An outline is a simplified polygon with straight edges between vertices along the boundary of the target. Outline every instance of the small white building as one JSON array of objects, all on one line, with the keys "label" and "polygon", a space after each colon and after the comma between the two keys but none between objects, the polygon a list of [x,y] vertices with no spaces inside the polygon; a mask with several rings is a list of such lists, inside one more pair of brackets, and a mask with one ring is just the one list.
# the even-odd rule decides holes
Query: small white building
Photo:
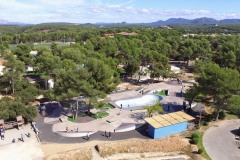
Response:
[{"label": "small white building", "polygon": [[171,65],[171,71],[176,74],[181,72],[179,67],[178,67]]},{"label": "small white building", "polygon": [[28,54],[35,56],[38,54],[38,51],[30,51],[30,53]]},{"label": "small white building", "polygon": [[3,68],[4,70],[5,66],[0,66],[0,75],[1,77],[4,73],[3,72]]},{"label": "small white building", "polygon": [[49,79],[48,82],[48,88],[52,89],[53,87],[54,89],[54,83],[53,79]]},{"label": "small white building", "polygon": [[5,67],[3,63],[4,62],[1,58],[0,61],[0,76],[2,76],[4,74],[3,71]]}]

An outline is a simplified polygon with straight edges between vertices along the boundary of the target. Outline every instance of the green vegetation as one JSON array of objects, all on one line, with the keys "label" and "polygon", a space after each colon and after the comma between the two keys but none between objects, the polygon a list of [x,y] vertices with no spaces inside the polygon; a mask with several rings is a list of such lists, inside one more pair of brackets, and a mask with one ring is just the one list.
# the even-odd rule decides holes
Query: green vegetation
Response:
[{"label": "green vegetation", "polygon": [[101,111],[103,112],[98,112],[93,115],[93,118],[97,119],[106,117],[110,114],[105,111]]},{"label": "green vegetation", "polygon": [[203,150],[202,149],[198,149],[198,154],[202,154],[203,152]]},{"label": "green vegetation", "polygon": [[166,96],[167,96],[165,90],[161,90],[163,91],[158,91],[154,93],[156,94]]},{"label": "green vegetation", "polygon": [[106,103],[105,103],[102,108],[107,109],[111,109],[116,108],[110,104]]},{"label": "green vegetation", "polygon": [[76,123],[74,122],[76,122],[81,118],[85,116],[78,116],[77,118],[69,117],[68,116],[68,121]]},{"label": "green vegetation", "polygon": [[199,76],[196,78],[197,84],[192,87],[187,91],[186,96],[187,94],[186,99],[190,102],[192,102],[196,96],[200,93],[208,97],[212,100],[211,105],[215,107],[216,109],[216,119],[224,119],[226,115],[223,109],[231,109],[231,106],[236,106],[234,105],[235,101],[230,98],[234,98],[239,95],[240,85],[239,81],[240,77],[240,74],[238,70],[230,68],[225,67],[225,68],[220,67],[218,64],[211,62],[198,62],[198,63],[195,67],[196,74]]},{"label": "green vegetation", "polygon": [[[122,27],[114,27],[100,28],[89,25],[53,24],[44,24],[40,25],[20,27],[14,26],[0,26],[1,37],[0,48],[0,53],[6,67],[4,70],[4,75],[0,77],[0,90],[1,94],[11,96],[28,107],[38,95],[42,94],[47,98],[51,100],[70,100],[74,97],[84,96],[90,98],[89,107],[99,107],[96,97],[103,98],[108,94],[115,90],[120,81],[120,77],[130,77],[133,75],[142,76],[143,72],[142,68],[146,68],[150,74],[151,82],[155,82],[161,78],[169,78],[171,73],[170,70],[169,60],[178,61],[186,61],[184,68],[195,71],[196,75],[197,84],[188,90],[186,94],[186,99],[190,104],[197,99],[216,108],[216,119],[218,119],[221,110],[227,110],[234,114],[239,114],[239,108],[238,103],[240,86],[238,82],[240,78],[240,60],[239,35],[224,35],[220,34],[213,36],[207,33],[237,33],[240,29],[239,25],[215,27],[211,26],[181,26],[176,26],[171,29],[147,28],[134,26]],[[34,71],[31,74],[39,75],[39,81],[34,84],[29,83],[25,67],[32,67]],[[125,36],[118,34],[120,32],[133,32],[138,33],[134,36]],[[188,67],[188,62],[192,60],[197,60],[193,67]],[[54,87],[50,89],[47,83],[51,79],[54,83]],[[148,107],[149,113],[153,113],[158,108]],[[36,50],[39,53],[35,56],[28,53],[32,50]],[[183,36],[189,33],[199,33],[193,36]],[[112,34],[114,37],[108,37],[107,34]],[[76,42],[74,44],[64,43],[65,42]],[[165,95],[162,91],[158,93]],[[138,79],[135,83],[140,83]]]},{"label": "green vegetation", "polygon": [[237,96],[233,96],[230,98],[229,98],[228,102],[230,110],[230,113],[240,116],[240,104],[239,106],[240,102],[240,96],[239,95]]},{"label": "green vegetation", "polygon": [[147,106],[143,108],[147,110],[147,116],[149,117],[154,113],[159,112],[163,112],[163,109],[160,102],[156,103],[156,104],[152,106]]},{"label": "green vegetation", "polygon": [[197,132],[193,132],[192,135],[192,137],[195,137],[193,138],[192,139],[192,140],[195,145],[196,143],[199,149],[198,152],[200,154],[202,154],[202,156],[208,160],[212,160],[211,159],[207,153],[203,145],[203,133],[201,132],[195,131]]},{"label": "green vegetation", "polygon": [[226,111],[222,110],[219,112],[219,119],[223,120],[224,118],[225,120],[226,115]]},{"label": "green vegetation", "polygon": [[37,112],[38,112],[36,107],[31,105],[27,105],[27,106],[23,103],[22,103],[20,99],[14,99],[16,100],[6,97],[5,97],[1,99],[0,104],[0,119],[9,120],[16,120],[16,117],[20,115],[21,115],[29,121],[31,121],[37,116]]}]

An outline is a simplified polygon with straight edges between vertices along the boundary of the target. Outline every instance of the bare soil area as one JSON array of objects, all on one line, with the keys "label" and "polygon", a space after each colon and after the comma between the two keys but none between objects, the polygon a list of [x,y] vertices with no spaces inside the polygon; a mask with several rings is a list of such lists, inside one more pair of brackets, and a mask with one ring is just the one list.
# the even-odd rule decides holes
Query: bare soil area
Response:
[{"label": "bare soil area", "polygon": [[[122,141],[109,142],[95,141],[85,143],[75,144],[43,144],[42,147],[46,160],[66,160],[64,159],[73,160],[81,160],[79,159],[90,160],[90,159],[97,160],[138,160],[136,159],[152,160],[157,159],[155,160],[178,159],[187,159],[185,160],[191,159],[202,160],[201,156],[197,155],[198,154],[193,154],[193,147],[189,144],[188,140],[184,139],[177,135],[168,137],[162,139],[154,140],[148,140],[134,139]],[[92,150],[97,150],[97,152]]]},{"label": "bare soil area", "polygon": [[100,144],[96,146],[96,148],[98,151],[101,157],[104,157],[119,153],[135,153],[154,152],[184,152],[190,148],[190,144],[188,142],[184,141],[178,136],[174,137],[168,137],[163,139],[155,140],[135,140],[127,141],[119,143],[120,142],[116,142],[109,144]]}]

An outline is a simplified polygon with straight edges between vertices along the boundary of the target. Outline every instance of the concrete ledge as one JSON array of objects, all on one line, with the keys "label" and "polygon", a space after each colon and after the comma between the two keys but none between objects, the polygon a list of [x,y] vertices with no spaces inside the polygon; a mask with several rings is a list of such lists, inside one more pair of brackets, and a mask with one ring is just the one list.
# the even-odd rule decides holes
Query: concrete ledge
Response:
[{"label": "concrete ledge", "polygon": [[142,126],[144,124],[136,124],[132,123],[134,124],[123,124],[119,126],[119,127],[115,129],[115,132],[125,132],[134,130]]},{"label": "concrete ledge", "polygon": [[67,132],[65,131],[58,131],[54,132],[54,133],[64,137],[84,137],[88,135],[91,135],[95,133],[95,131],[78,131],[80,132],[72,131]]}]

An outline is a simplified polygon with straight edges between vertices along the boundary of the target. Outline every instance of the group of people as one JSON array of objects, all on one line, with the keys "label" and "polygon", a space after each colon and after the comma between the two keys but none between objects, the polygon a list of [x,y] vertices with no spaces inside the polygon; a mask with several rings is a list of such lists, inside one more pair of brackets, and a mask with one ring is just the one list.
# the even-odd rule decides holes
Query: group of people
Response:
[{"label": "group of people", "polygon": [[3,126],[1,124],[0,128],[0,132],[1,140],[4,140],[5,138],[5,134],[4,136],[5,132]]},{"label": "group of people", "polygon": [[[78,130],[79,132],[78,127],[74,126],[72,131],[78,132]],[[67,126],[65,131],[68,132],[69,132],[69,130],[68,126]]]},{"label": "group of people", "polygon": [[105,131],[105,135],[104,133],[105,137],[109,138],[107,139],[111,138],[111,131],[110,133],[109,131],[107,136],[107,131]]}]

